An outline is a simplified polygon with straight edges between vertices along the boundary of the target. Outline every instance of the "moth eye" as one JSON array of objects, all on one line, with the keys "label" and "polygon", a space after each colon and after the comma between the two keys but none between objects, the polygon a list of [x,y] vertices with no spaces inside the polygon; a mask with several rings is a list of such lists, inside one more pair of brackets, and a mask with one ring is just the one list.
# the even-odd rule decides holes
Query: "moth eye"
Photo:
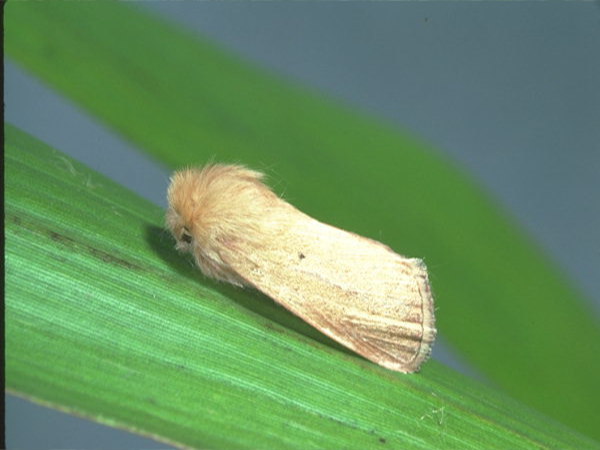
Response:
[{"label": "moth eye", "polygon": [[181,238],[185,243],[190,244],[192,241],[192,237],[189,233],[187,229],[184,228]]}]

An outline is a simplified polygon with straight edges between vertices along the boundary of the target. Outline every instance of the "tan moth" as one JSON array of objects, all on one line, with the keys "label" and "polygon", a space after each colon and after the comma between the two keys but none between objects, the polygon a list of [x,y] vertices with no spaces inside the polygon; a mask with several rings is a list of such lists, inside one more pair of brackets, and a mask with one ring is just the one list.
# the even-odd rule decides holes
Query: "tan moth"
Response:
[{"label": "tan moth", "polygon": [[263,174],[238,165],[215,165],[183,170],[173,173],[168,191],[167,225],[176,240],[177,250],[191,252],[200,270],[207,276],[240,286],[258,289],[322,332],[366,358],[384,367],[401,372],[414,372],[430,354],[435,335],[433,304],[426,268],[422,260],[399,255],[381,243],[322,223],[303,213],[273,193],[262,181]]}]

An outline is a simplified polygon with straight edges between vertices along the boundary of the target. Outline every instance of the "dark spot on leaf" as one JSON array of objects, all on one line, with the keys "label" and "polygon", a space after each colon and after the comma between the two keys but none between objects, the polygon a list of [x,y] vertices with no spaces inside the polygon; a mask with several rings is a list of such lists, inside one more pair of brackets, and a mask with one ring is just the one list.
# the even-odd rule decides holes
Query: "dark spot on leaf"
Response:
[{"label": "dark spot on leaf", "polygon": [[107,263],[121,266],[130,269],[140,269],[139,267],[123,259],[114,256],[108,253],[89,246],[88,247],[89,253],[95,257]]},{"label": "dark spot on leaf", "polygon": [[381,437],[379,438],[379,442],[385,444],[387,442],[385,438]]},{"label": "dark spot on leaf", "polygon": [[21,218],[15,215],[10,214],[6,214],[5,219],[6,217],[6,220],[14,223],[19,226],[23,223],[22,222]]},{"label": "dark spot on leaf", "polygon": [[298,255],[300,260],[304,259],[305,257],[305,255],[304,254],[300,252]]},{"label": "dark spot on leaf", "polygon": [[133,270],[141,270],[140,267],[124,259],[118,257],[112,254],[96,248],[66,236],[54,231],[39,227],[37,228],[31,227],[30,229],[46,234],[53,241],[75,250],[76,249],[85,251],[96,258],[113,265],[120,266]]},{"label": "dark spot on leaf", "polygon": [[56,242],[67,243],[73,243],[75,242],[71,239],[67,237],[53,231],[49,230],[48,234],[51,239]]}]

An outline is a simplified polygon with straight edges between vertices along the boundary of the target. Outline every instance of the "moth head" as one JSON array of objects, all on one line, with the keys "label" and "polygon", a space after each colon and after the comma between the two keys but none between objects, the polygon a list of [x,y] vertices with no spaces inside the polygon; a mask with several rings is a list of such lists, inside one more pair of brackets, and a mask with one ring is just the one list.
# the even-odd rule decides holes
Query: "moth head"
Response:
[{"label": "moth head", "polygon": [[167,225],[176,242],[176,247],[178,251],[185,252],[192,252],[193,250],[194,239],[190,230],[191,226],[186,225],[180,215],[173,209],[169,208],[167,211],[166,219]]},{"label": "moth head", "polygon": [[259,243],[267,239],[270,233],[262,229],[261,224],[275,196],[269,189],[260,182],[262,174],[234,165],[208,165],[203,168],[186,169],[175,172],[171,178],[167,196],[169,205],[166,215],[166,224],[176,241],[176,248],[181,251],[192,253],[199,268],[208,276],[238,284],[242,284],[230,270],[223,260],[224,248],[233,251],[241,244]]},{"label": "moth head", "polygon": [[202,217],[202,201],[200,188],[198,181],[202,172],[196,169],[186,169],[177,172],[171,177],[170,184],[167,195],[169,206],[166,213],[166,223],[167,227],[176,241],[176,249],[182,252],[194,252],[194,247],[200,242],[196,242],[203,237],[203,231],[199,225]]},{"label": "moth head", "polygon": [[178,249],[187,250],[192,246],[199,246],[208,251],[214,244],[223,245],[231,245],[238,239],[252,239],[260,234],[259,225],[264,219],[275,196],[261,181],[263,174],[235,165],[216,165],[185,169],[176,172],[172,175],[167,195],[169,206],[166,216],[166,223],[177,242]]}]

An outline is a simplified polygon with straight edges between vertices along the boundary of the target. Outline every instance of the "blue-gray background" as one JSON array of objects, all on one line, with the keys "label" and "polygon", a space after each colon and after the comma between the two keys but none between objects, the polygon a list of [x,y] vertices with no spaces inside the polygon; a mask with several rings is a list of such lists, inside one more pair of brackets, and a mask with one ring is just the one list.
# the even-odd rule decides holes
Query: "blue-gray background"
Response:
[{"label": "blue-gray background", "polygon": [[[542,249],[589,299],[591,314],[600,314],[600,9],[596,3],[266,3],[144,2],[133,6],[155,12],[242,55],[246,59],[338,99],[369,114],[379,116],[424,139],[465,168],[539,245]],[[114,179],[162,207],[169,173],[94,119],[10,62],[5,60],[5,114],[8,121]],[[158,443],[31,404],[11,396],[6,397],[7,448],[95,448],[114,449],[167,447]],[[433,357],[468,373],[474,373],[441,345],[436,345]]]}]

